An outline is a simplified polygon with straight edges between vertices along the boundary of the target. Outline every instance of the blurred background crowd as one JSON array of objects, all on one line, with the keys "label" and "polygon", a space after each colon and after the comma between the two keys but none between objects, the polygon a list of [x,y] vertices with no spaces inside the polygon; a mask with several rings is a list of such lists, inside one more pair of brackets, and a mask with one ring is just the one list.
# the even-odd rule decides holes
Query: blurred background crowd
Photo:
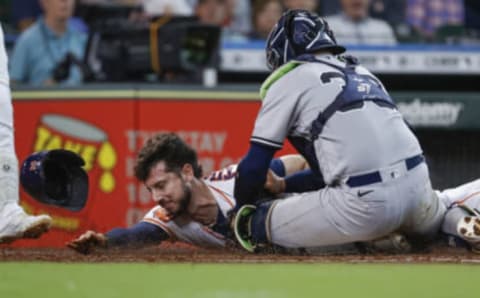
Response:
[{"label": "blurred background crowd", "polygon": [[[227,42],[246,43],[258,40],[265,40],[270,30],[284,11],[288,9],[304,9],[316,12],[327,19],[340,44],[349,45],[374,45],[387,46],[410,43],[425,44],[476,45],[480,39],[480,1],[476,0],[76,0],[0,0],[0,15],[10,57],[10,71],[12,82],[29,84],[37,86],[54,84],[60,82],[64,84],[77,84],[84,81],[90,70],[85,69],[84,64],[87,44],[92,33],[101,21],[103,25],[110,19],[115,19],[118,25],[119,18],[129,24],[148,24],[150,29],[160,27],[165,16],[182,19],[193,19],[200,24],[217,26],[221,29],[219,37],[220,44]],[[155,70],[154,58],[152,64]]]}]

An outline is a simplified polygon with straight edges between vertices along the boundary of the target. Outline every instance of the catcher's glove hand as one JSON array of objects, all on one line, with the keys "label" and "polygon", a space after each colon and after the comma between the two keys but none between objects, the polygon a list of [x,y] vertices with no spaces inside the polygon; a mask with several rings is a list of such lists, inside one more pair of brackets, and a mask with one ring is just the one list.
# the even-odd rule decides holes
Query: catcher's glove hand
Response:
[{"label": "catcher's glove hand", "polygon": [[249,252],[254,253],[258,253],[271,254],[285,251],[285,249],[273,244],[269,238],[270,222],[270,211],[276,201],[266,201],[256,205],[242,205],[233,217],[232,227],[236,241],[240,247]]},{"label": "catcher's glove hand", "polygon": [[251,231],[251,219],[257,207],[253,205],[243,205],[237,212],[234,217],[232,222],[234,234],[237,242],[244,249],[252,253],[256,251],[257,246],[255,242],[252,238]]},{"label": "catcher's glove hand", "polygon": [[107,248],[107,239],[104,234],[89,230],[77,238],[67,243],[66,246],[82,254],[88,254],[94,251],[95,248]]}]

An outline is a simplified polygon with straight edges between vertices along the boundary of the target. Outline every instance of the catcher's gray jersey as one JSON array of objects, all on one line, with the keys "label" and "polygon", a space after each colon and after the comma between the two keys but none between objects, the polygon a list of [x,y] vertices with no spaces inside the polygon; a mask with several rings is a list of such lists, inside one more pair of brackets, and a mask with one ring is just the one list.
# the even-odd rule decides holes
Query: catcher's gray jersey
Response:
[{"label": "catcher's gray jersey", "polygon": [[[372,101],[365,101],[363,107],[334,113],[327,122],[314,144],[315,156],[308,152],[301,152],[307,159],[311,167],[315,168],[316,161],[327,185],[331,185],[349,176],[370,172],[421,153],[422,151],[416,138],[407,126],[398,110],[382,106]],[[343,75],[338,69],[323,63],[305,63],[292,70],[280,78],[268,89],[256,121],[251,141],[275,147],[281,148],[284,141],[287,136],[296,140],[292,143],[299,151],[303,151],[303,144],[295,145],[301,143],[313,142],[311,132],[313,122],[336,98],[344,88],[345,82]],[[345,63],[338,60],[334,55],[321,56],[319,60],[345,68]],[[368,97],[371,84],[365,80],[355,91]],[[369,71],[359,65],[356,69],[358,74],[374,77]],[[322,79],[322,74],[330,74],[330,79]]]},{"label": "catcher's gray jersey", "polygon": [[263,102],[254,127],[251,142],[280,149],[286,137],[307,160],[313,171],[322,176],[327,186],[317,191],[294,195],[284,200],[276,201],[270,211],[267,223],[267,238],[275,244],[286,247],[317,247],[376,239],[397,230],[410,234],[430,236],[436,234],[446,209],[432,190],[427,167],[424,161],[419,143],[404,121],[382,84],[366,69],[355,64],[353,60],[341,59],[331,55],[314,56],[306,55],[300,59],[284,65],[269,77],[262,87]]}]

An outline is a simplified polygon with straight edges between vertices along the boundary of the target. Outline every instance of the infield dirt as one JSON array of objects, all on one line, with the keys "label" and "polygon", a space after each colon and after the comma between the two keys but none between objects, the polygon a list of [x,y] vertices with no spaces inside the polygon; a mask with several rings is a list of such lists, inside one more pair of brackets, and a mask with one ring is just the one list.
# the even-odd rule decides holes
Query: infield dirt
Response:
[{"label": "infield dirt", "polygon": [[88,255],[83,255],[67,248],[14,248],[6,245],[0,246],[0,262],[11,261],[34,261],[57,262],[81,262],[85,263],[110,262],[138,262],[193,263],[312,263],[329,263],[333,262],[346,263],[457,263],[480,264],[480,255],[470,252],[463,248],[453,248],[441,246],[434,247],[425,252],[410,254],[371,254],[309,255],[252,254],[238,250],[218,250],[197,248],[189,245],[176,243],[177,244],[163,244],[159,246],[141,249],[115,250],[98,250]]}]

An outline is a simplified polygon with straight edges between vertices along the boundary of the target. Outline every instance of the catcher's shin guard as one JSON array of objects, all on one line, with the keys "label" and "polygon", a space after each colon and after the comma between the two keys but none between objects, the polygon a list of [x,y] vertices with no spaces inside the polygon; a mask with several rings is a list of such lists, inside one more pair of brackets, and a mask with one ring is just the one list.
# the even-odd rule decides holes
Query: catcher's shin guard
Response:
[{"label": "catcher's shin guard", "polygon": [[37,238],[50,228],[52,221],[50,217],[46,215],[33,216],[26,214],[22,208],[18,204],[18,170],[17,159],[13,153],[0,152],[0,243],[7,243],[19,238]]},{"label": "catcher's shin guard", "polygon": [[264,202],[257,206],[251,205],[245,205],[240,208],[236,214],[234,220],[234,231],[235,237],[240,246],[249,252],[253,253],[258,252],[266,252],[271,245],[271,242],[269,233],[270,229],[270,218],[273,202],[272,200],[268,202]]}]

